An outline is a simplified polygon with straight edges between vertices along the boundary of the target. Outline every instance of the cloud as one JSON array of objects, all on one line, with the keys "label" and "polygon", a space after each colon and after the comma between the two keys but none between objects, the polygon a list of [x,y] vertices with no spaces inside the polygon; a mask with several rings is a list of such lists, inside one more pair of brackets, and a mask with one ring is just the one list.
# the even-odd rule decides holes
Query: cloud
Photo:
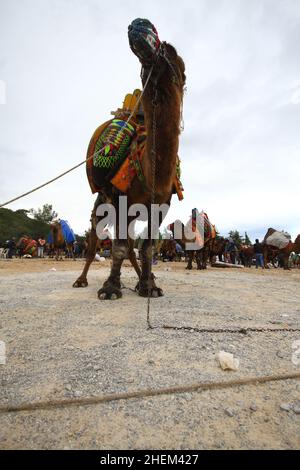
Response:
[{"label": "cloud", "polygon": [[[155,0],[148,4],[133,0],[116,0],[112,9],[103,2],[92,0],[84,2],[65,0],[19,2],[13,0],[0,4],[0,79],[6,82],[7,103],[0,107],[0,172],[0,201],[6,200],[43,182],[84,159],[90,137],[97,126],[110,118],[110,111],[120,106],[125,94],[140,86],[140,65],[128,47],[127,26],[134,17],[149,17],[157,26],[160,37],[174,44],[186,62],[187,92],[184,103],[185,130],[181,137],[180,149],[185,198],[181,204],[174,198],[166,223],[176,218],[188,219],[192,206],[206,211],[222,233],[232,228],[261,233],[262,227],[273,226],[291,231],[294,237],[300,231],[299,214],[299,169],[300,71],[299,54],[300,10],[294,0],[214,1],[188,0],[171,8],[168,0]],[[77,232],[83,232],[88,226],[93,199],[85,175],[85,170],[82,166],[72,174],[25,199],[12,205],[12,209],[38,207],[47,202],[52,203],[60,216],[68,219]]]}]

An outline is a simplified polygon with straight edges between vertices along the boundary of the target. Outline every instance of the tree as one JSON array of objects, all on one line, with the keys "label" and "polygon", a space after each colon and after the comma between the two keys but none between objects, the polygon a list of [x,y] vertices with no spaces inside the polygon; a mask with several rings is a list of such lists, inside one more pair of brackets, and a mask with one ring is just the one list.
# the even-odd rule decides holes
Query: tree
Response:
[{"label": "tree", "polygon": [[239,248],[242,243],[243,245],[243,240],[238,230],[231,230],[229,233],[229,237],[232,238],[232,239],[238,248]]},{"label": "tree", "polygon": [[54,211],[51,204],[44,204],[42,208],[38,208],[37,210],[33,209],[30,209],[30,213],[32,214],[34,219],[41,222],[50,223],[56,218],[57,218],[58,214]]},{"label": "tree", "polygon": [[250,239],[247,233],[248,232],[245,232],[244,243],[246,245],[250,245],[252,244]]}]

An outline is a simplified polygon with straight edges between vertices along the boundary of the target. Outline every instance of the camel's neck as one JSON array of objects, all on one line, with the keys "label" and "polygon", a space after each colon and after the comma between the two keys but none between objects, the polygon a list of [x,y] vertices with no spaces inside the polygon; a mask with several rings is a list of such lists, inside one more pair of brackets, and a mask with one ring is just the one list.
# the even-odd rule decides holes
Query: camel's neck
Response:
[{"label": "camel's neck", "polygon": [[145,94],[143,100],[143,105],[145,116],[145,122],[147,133],[146,156],[144,166],[145,178],[150,187],[152,186],[152,172],[151,168],[152,162],[152,149],[155,145],[156,179],[156,184],[157,192],[171,192],[176,170],[176,160],[178,153],[178,142],[180,122],[181,96],[176,86],[172,85],[173,89],[166,92],[158,90],[157,95],[157,106],[153,106],[153,91],[151,85]]}]

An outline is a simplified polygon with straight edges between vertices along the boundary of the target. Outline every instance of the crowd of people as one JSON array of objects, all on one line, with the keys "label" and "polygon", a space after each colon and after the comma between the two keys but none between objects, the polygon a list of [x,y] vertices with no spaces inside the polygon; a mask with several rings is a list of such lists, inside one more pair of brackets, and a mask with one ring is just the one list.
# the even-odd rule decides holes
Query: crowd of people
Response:
[{"label": "crowd of people", "polygon": [[[23,257],[30,257],[41,258],[50,257],[50,258],[54,256],[53,249],[51,246],[43,236],[38,237],[37,240],[32,239],[29,235],[24,235],[17,241],[16,237],[13,237],[7,241],[1,249],[1,253],[3,258],[11,259],[14,257],[22,258]],[[73,248],[74,256],[79,258],[85,256],[85,246],[81,243],[75,241],[73,244]],[[65,250],[65,255],[67,258],[69,254],[67,250]]]},{"label": "crowd of people", "polygon": [[[250,267],[252,264],[258,268],[264,269],[267,263],[270,265],[269,261],[264,259],[264,244],[257,239],[253,245],[245,246],[238,245],[231,236],[227,238],[219,237],[224,241],[223,247],[218,254],[214,253],[209,253],[208,258],[211,262],[214,261],[224,262],[233,265],[238,264]],[[13,237],[6,241],[5,245],[0,250],[1,257],[11,259],[14,257],[33,257],[42,259],[46,257],[53,258],[55,254],[54,250],[43,236],[38,237],[37,240],[33,240],[30,236],[24,235],[18,241]],[[153,255],[153,263],[157,264],[158,260],[165,261],[181,261],[187,259],[187,254],[182,245],[177,240],[171,239],[169,244],[173,249],[165,251],[161,243],[154,244]],[[85,258],[88,245],[87,238],[79,242],[74,240],[72,254],[65,248],[64,253],[65,258]],[[300,267],[300,255],[292,251],[289,258],[289,267]],[[100,256],[107,258],[111,257],[111,246],[101,246],[97,251]],[[275,256],[272,261],[272,266],[277,267],[282,265],[280,256]],[[136,252],[138,257],[138,246]]]}]

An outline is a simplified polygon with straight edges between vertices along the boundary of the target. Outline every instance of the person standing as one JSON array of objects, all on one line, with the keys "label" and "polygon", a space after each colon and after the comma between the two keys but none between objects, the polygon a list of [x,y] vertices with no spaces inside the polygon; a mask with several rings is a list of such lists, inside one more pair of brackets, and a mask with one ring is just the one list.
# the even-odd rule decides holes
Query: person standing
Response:
[{"label": "person standing", "polygon": [[263,249],[262,245],[257,238],[255,241],[254,247],[254,251],[256,263],[256,268],[257,270],[259,266],[263,268],[264,268],[264,262]]},{"label": "person standing", "polygon": [[16,244],[15,237],[11,237],[13,238],[7,242],[8,253],[7,254],[7,258],[12,259],[15,254],[16,250]]},{"label": "person standing", "polygon": [[44,249],[46,242],[44,238],[42,237],[41,236],[38,240],[38,258],[44,258]]}]

